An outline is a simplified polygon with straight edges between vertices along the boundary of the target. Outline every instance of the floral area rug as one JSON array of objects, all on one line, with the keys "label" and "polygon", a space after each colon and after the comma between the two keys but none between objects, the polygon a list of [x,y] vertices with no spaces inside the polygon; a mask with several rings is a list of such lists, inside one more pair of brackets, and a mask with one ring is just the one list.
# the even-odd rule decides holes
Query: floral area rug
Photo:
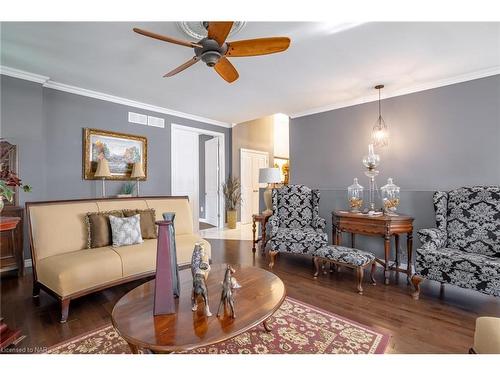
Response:
[{"label": "floral area rug", "polygon": [[[224,342],[196,349],[185,353],[196,354],[281,354],[290,353],[297,354],[301,353],[318,354],[371,354],[384,353],[389,341],[389,335],[339,316],[287,297],[283,304],[268,321],[272,331],[267,333],[261,325]],[[128,345],[119,335],[111,324],[52,347],[45,353],[52,354],[123,354],[130,353]]]}]

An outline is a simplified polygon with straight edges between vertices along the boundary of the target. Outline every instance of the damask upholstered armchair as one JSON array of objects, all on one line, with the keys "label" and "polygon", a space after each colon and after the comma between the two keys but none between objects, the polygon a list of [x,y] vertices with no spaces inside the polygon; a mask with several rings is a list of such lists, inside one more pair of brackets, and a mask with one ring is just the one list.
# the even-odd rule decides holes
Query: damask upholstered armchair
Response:
[{"label": "damask upholstered armchair", "polygon": [[447,192],[438,191],[434,195],[434,203],[436,215],[437,228],[423,229],[418,232],[422,245],[416,252],[415,275],[411,278],[416,290],[412,297],[418,299],[420,289],[419,285],[423,278],[456,285],[465,288],[473,289],[489,295],[500,296],[500,186],[475,186],[461,188]]},{"label": "damask upholstered armchair", "polygon": [[314,190],[304,185],[289,185],[272,191],[272,204],[273,214],[269,219],[267,225],[268,240],[267,244],[267,248],[271,257],[270,267],[273,267],[276,255],[280,252],[289,252],[299,254],[310,254],[326,245],[328,241],[327,235],[324,231],[325,225],[325,220],[319,216],[319,206],[320,194],[318,190]]}]

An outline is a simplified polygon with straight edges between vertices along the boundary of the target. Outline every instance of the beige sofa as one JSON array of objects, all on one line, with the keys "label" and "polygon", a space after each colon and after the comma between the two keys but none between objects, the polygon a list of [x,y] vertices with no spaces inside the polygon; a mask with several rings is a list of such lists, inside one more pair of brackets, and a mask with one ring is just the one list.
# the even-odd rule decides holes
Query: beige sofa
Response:
[{"label": "beige sofa", "polygon": [[210,257],[211,253],[210,244],[193,232],[193,222],[191,208],[187,197],[163,197],[154,197],[93,199],[41,202],[30,202],[26,204],[34,278],[33,296],[38,298],[40,287],[61,301],[61,322],[65,322],[68,315],[70,300],[97,291],[119,284],[155,275],[157,239],[147,239],[141,244],[115,248],[110,246],[90,249],[86,248],[88,234],[84,218],[87,212],[107,211],[125,209],[155,209],[156,220],[162,220],[162,214],[166,212],[176,212],[175,223],[177,258],[179,266],[187,266],[190,262],[195,242],[202,242]]}]

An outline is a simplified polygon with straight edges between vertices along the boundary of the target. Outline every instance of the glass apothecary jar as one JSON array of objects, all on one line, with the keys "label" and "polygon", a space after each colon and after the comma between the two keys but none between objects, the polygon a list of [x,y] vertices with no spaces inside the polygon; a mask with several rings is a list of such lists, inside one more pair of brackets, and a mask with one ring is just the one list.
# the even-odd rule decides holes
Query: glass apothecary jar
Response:
[{"label": "glass apothecary jar", "polygon": [[388,178],[387,184],[381,187],[381,194],[384,210],[387,213],[394,213],[399,205],[400,201],[400,187],[394,184],[392,178]]},{"label": "glass apothecary jar", "polygon": [[359,212],[363,205],[363,192],[364,188],[358,183],[358,179],[354,177],[354,183],[348,187],[348,202],[351,212]]}]

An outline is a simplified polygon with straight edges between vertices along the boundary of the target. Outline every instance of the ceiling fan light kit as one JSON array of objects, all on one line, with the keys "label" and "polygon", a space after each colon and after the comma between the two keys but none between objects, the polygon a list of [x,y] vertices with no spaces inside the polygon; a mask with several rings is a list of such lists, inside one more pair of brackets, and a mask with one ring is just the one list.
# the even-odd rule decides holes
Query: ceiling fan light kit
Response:
[{"label": "ceiling fan light kit", "polygon": [[[207,29],[207,36],[202,38],[197,42],[186,41],[158,34],[137,28],[132,29],[136,33],[162,41],[193,48],[195,53],[195,56],[175,69],[165,74],[164,77],[171,77],[177,74],[201,60],[209,67],[213,67],[216,72],[225,80],[230,83],[234,82],[239,76],[237,71],[227,57],[243,57],[265,55],[285,51],[290,46],[290,39],[286,37],[279,37],[252,39],[232,42],[225,42],[228,35],[235,32],[235,22],[202,22],[201,25]],[[180,23],[181,28],[191,36],[192,34],[186,30],[182,25],[186,26],[187,22]],[[197,33],[192,33],[198,37],[203,35]],[[237,31],[243,27],[244,23],[240,23],[241,25]]]}]

